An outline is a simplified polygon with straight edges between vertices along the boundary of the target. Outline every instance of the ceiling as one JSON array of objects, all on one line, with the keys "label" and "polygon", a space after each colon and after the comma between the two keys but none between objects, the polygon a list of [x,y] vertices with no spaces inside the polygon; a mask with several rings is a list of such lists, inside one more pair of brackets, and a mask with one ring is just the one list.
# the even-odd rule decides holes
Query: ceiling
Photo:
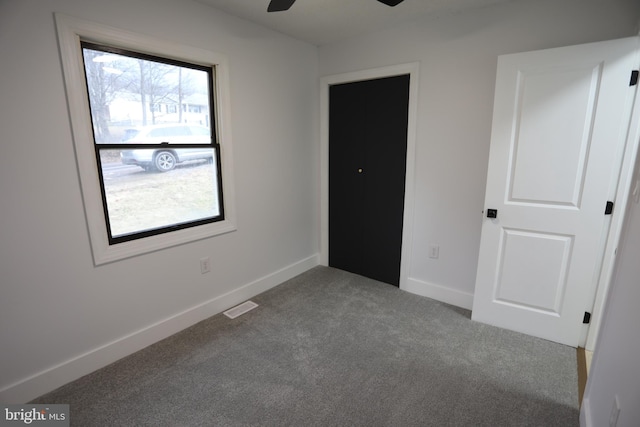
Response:
[{"label": "ceiling", "polygon": [[320,46],[390,27],[403,22],[458,13],[495,4],[508,2],[514,0],[406,0],[393,8],[373,0],[298,0],[288,11],[267,13],[267,6],[271,0],[195,0],[201,3],[209,5],[235,16],[251,21],[306,42]]}]

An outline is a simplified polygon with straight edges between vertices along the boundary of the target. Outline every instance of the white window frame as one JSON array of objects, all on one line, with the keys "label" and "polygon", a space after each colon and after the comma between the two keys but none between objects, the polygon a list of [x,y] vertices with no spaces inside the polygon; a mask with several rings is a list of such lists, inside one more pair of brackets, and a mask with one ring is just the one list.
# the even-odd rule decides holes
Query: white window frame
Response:
[{"label": "white window frame", "polygon": [[[71,126],[87,224],[89,232],[94,262],[96,266],[237,230],[236,218],[232,147],[231,140],[228,64],[226,56],[206,50],[178,44],[61,14],[55,14]],[[101,191],[97,160],[95,155],[93,134],[80,40],[84,40],[176,60],[214,67],[215,77],[214,93],[216,108],[216,127],[219,141],[225,218],[220,221],[111,245],[109,241]]]}]

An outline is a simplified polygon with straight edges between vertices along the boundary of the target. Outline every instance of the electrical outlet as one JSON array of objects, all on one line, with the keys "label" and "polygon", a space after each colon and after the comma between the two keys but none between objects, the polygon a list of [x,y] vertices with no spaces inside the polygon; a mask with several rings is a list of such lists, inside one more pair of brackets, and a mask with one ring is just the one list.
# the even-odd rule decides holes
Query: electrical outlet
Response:
[{"label": "electrical outlet", "polygon": [[211,268],[211,262],[210,257],[205,257],[200,259],[200,264],[201,274],[204,274],[210,272]]},{"label": "electrical outlet", "polygon": [[615,395],[614,401],[612,406],[612,410],[610,415],[609,424],[610,427],[616,427],[617,425],[618,418],[620,413],[620,405],[618,395]]},{"label": "electrical outlet", "polygon": [[429,248],[429,258],[434,259],[438,259],[439,255],[439,246],[437,245],[430,245]]}]

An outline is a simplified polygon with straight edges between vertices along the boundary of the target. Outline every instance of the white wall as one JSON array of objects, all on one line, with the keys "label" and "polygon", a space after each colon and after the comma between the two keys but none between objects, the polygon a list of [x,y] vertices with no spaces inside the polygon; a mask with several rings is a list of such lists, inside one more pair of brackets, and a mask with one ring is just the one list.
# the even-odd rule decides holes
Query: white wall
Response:
[{"label": "white wall", "polygon": [[[489,148],[497,55],[613,39],[635,35],[640,6],[636,0],[539,0],[535,1],[520,1],[432,19],[417,19],[413,22],[345,42],[324,46],[319,49],[320,75],[324,76],[416,61],[420,62],[419,92],[415,167],[416,176],[414,201],[415,205],[408,290],[471,309],[476,272]],[[429,244],[440,245],[440,255],[437,261],[428,257]]]},{"label": "white wall", "polygon": [[[0,201],[0,402],[17,402],[27,400],[226,308],[317,264],[318,245],[317,48],[189,1],[165,0],[1,0],[0,5]],[[98,267],[93,266],[73,148],[54,23],[54,11],[179,43],[226,54],[229,61],[232,134],[234,147],[238,224],[236,232]],[[213,272],[201,276],[198,259],[211,255]]]}]

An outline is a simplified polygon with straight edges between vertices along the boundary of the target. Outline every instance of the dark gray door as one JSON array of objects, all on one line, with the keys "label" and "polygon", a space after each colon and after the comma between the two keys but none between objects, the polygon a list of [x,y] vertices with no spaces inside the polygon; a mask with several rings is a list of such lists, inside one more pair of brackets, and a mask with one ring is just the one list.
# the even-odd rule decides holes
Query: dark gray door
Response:
[{"label": "dark gray door", "polygon": [[329,265],[397,286],[399,286],[405,185],[409,88],[409,75],[398,76],[330,86],[329,96]]}]

